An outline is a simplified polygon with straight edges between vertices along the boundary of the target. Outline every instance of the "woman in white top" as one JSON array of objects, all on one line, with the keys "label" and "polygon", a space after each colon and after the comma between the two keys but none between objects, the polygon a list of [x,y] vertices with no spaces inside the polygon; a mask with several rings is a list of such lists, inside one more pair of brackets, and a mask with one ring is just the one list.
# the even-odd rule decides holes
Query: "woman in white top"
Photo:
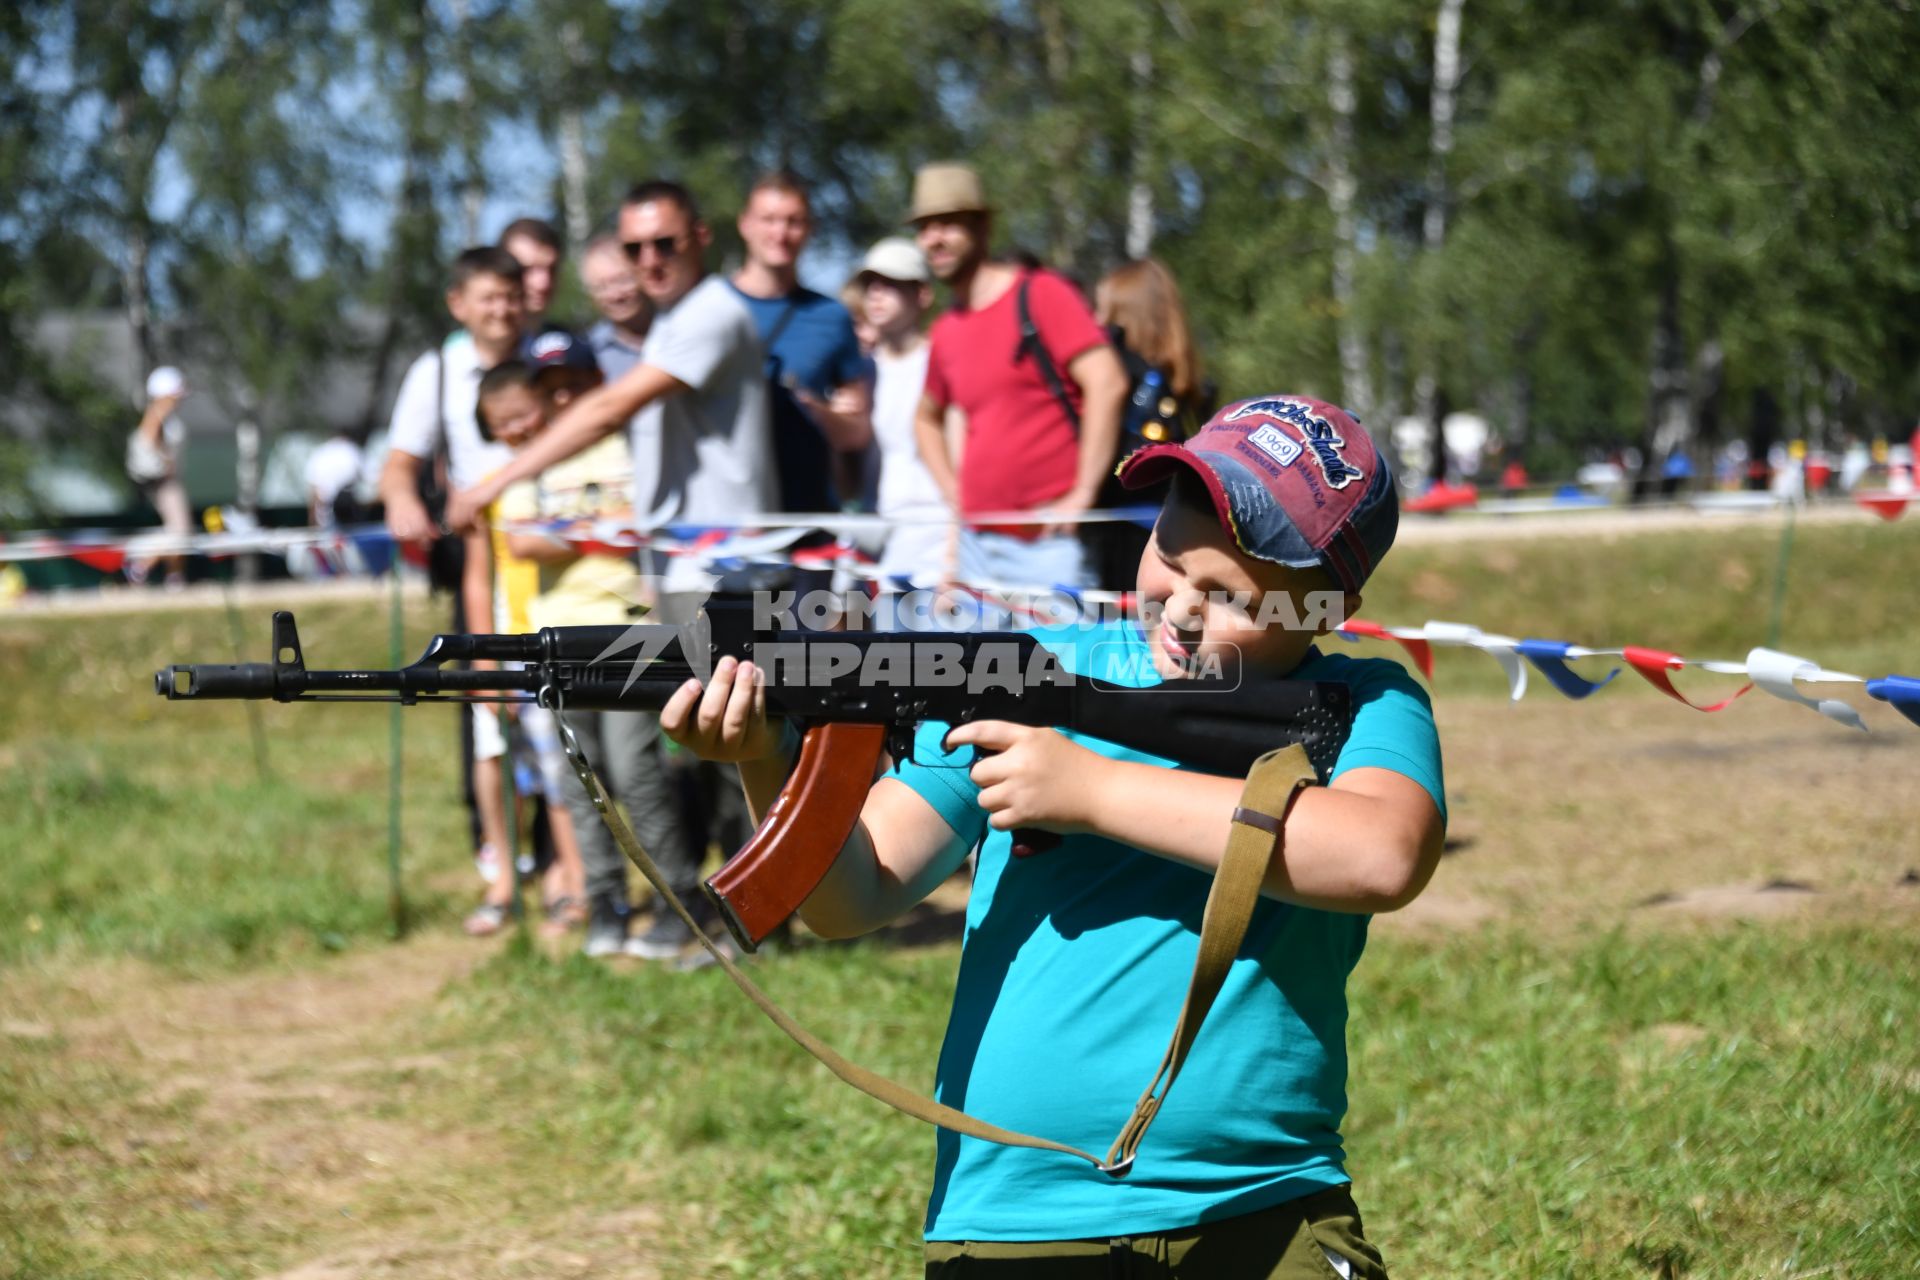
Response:
[{"label": "woman in white top", "polygon": [[920,324],[932,302],[931,275],[921,251],[911,240],[892,236],[873,245],[854,280],[865,329],[872,333],[876,376],[872,410],[874,431],[881,455],[877,508],[879,515],[899,522],[888,534],[878,570],[889,579],[903,577],[918,587],[937,587],[950,573],[953,531],[950,514],[933,479],[920,460],[915,440],[914,423],[927,369],[929,344]]}]

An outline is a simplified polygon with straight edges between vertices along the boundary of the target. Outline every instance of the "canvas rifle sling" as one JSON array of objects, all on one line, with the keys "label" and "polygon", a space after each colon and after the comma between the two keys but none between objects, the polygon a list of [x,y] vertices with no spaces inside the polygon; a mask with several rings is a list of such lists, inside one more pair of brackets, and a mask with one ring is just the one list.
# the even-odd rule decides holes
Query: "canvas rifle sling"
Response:
[{"label": "canvas rifle sling", "polygon": [[559,735],[571,765],[617,844],[667,906],[688,926],[699,943],[754,1005],[786,1034],[843,1081],[904,1114],[969,1137],[1001,1144],[1055,1151],[1074,1156],[1117,1178],[1129,1171],[1139,1145],[1173,1083],[1243,941],[1269,865],[1280,849],[1282,824],[1295,794],[1316,779],[1303,747],[1297,744],[1268,753],[1254,763],[1234,816],[1231,836],[1204,909],[1198,953],[1189,989],[1164,1059],[1104,1160],[1080,1148],[994,1126],[919,1093],[847,1059],[791,1017],[757,986],[696,922],[637,839],[582,750],[561,709],[555,708]]}]

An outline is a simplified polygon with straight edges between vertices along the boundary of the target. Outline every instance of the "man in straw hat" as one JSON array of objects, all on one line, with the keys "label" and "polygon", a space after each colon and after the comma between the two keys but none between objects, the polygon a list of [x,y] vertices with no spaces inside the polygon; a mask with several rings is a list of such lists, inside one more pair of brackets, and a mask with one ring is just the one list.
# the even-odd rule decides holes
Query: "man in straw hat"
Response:
[{"label": "man in straw hat", "polygon": [[[944,498],[963,520],[958,562],[963,581],[1044,587],[1088,585],[1088,563],[1071,518],[1092,507],[1114,460],[1128,380],[1123,366],[1075,285],[1056,273],[989,260],[992,214],[976,172],[963,164],[927,165],[916,174],[910,219],[933,276],[951,290],[951,308],[933,325],[926,384],[915,426],[921,455]],[[965,410],[969,428],[957,470],[948,458],[943,423],[949,405]],[[1022,523],[983,524],[974,516],[1017,510],[1041,517]]]}]

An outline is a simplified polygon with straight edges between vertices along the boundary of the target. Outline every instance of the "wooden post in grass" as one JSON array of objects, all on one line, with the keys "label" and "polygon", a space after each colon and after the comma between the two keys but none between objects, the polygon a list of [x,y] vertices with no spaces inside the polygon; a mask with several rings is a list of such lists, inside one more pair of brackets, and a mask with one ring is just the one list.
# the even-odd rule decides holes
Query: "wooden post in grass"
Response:
[{"label": "wooden post in grass", "polygon": [[[400,866],[403,758],[403,707],[396,702],[390,709],[390,745],[388,855],[390,913],[392,938],[397,941],[405,937],[409,927],[409,915],[403,889]],[[391,582],[390,635],[390,665],[396,669],[404,663],[403,604],[399,544],[395,542],[389,569]]]},{"label": "wooden post in grass", "polygon": [[[267,738],[264,729],[260,702],[249,700],[246,705],[258,782],[265,784],[271,780]],[[228,572],[221,576],[221,586],[235,664],[243,663],[244,630],[233,595],[232,570],[230,565]],[[274,660],[279,661],[279,654],[274,654]]]},{"label": "wooden post in grass", "polygon": [[513,919],[521,920],[524,907],[524,893],[521,884],[521,810],[512,735],[514,726],[505,703],[496,706],[502,741],[506,748],[500,762],[502,778],[502,801],[508,828],[508,845],[505,864],[500,873],[509,877],[512,888],[510,914]]}]

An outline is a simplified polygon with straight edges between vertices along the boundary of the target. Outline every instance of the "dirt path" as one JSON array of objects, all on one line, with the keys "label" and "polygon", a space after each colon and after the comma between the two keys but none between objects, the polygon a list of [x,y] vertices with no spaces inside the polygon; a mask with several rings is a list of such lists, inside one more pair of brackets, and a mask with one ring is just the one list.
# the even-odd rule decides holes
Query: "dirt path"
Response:
[{"label": "dirt path", "polygon": [[287,1280],[591,1277],[649,1280],[661,1274],[646,1255],[659,1218],[644,1206],[616,1210],[577,1201],[568,1189],[517,1186],[500,1116],[472,1126],[440,1122],[428,1092],[485,1070],[477,1059],[422,1050],[420,1032],[439,993],[485,958],[488,950],[462,938],[426,937],[305,968],[213,980],[160,979],[132,965],[98,965],[48,978],[16,973],[0,992],[4,1008],[55,1010],[43,1019],[11,1017],[0,1023],[0,1038],[64,1041],[62,1057],[133,1088],[109,1104],[111,1142],[94,1142],[86,1168],[36,1170],[68,1187],[86,1183],[87,1208],[71,1218],[81,1245],[89,1228],[111,1236],[110,1256],[144,1255],[141,1275],[205,1274],[180,1255],[167,1222],[183,1214],[227,1216],[254,1234],[266,1223],[289,1265],[271,1264],[260,1273]]}]

